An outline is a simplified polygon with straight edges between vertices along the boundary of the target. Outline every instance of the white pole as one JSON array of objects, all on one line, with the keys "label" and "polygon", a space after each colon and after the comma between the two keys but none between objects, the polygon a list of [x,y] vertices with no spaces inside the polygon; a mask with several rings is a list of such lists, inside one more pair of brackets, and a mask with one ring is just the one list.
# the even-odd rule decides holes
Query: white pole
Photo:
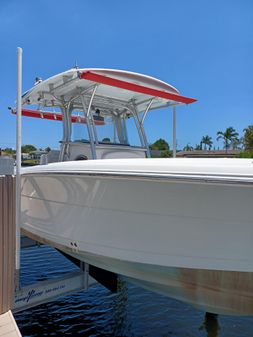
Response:
[{"label": "white pole", "polygon": [[18,47],[17,50],[17,102],[16,125],[16,267],[16,288],[19,287],[19,282],[20,260],[20,221],[21,187],[21,179],[20,175],[21,169],[21,120],[22,98],[22,48]]},{"label": "white pole", "polygon": [[173,158],[176,158],[176,106],[173,106]]}]

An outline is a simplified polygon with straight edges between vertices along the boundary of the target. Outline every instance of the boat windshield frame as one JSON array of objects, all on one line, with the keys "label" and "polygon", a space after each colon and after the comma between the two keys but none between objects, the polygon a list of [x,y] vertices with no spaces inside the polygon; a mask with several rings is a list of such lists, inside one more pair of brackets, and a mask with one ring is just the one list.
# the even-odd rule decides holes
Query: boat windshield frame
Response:
[{"label": "boat windshield frame", "polygon": [[[133,118],[136,129],[138,133],[141,146],[146,153],[147,157],[151,156],[147,139],[144,127],[144,123],[146,116],[152,105],[154,98],[151,98],[147,103],[147,107],[145,111],[142,115],[139,113],[134,101],[125,104],[125,102],[112,98],[108,98],[107,107],[104,105],[95,103],[94,100],[98,86],[98,84],[92,88],[91,94],[86,97],[84,95],[80,96],[82,107],[79,112],[83,114],[82,118],[86,121],[87,130],[89,137],[89,141],[91,149],[92,159],[97,159],[96,151],[96,147],[102,143],[98,138],[96,127],[96,111],[102,109],[102,118],[111,117],[113,121],[115,132],[117,133],[119,141],[118,145],[130,145],[128,139],[128,134],[125,120],[129,118]],[[60,154],[60,162],[67,153],[65,148],[67,148],[70,141],[72,132],[70,124],[71,124],[71,119],[70,117],[72,112],[69,104],[69,111],[65,111],[64,107],[60,107],[62,110],[62,114],[67,117],[62,119],[65,125],[62,143],[64,145]],[[106,103],[106,98],[103,98],[103,103]],[[114,141],[112,144],[117,145]]]}]

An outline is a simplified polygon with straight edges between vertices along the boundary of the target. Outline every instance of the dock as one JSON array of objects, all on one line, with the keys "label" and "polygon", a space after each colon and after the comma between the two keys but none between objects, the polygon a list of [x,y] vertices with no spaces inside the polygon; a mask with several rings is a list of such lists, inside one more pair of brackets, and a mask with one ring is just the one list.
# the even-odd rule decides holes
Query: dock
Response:
[{"label": "dock", "polygon": [[4,314],[0,315],[0,337],[22,337],[11,311],[10,310]]}]

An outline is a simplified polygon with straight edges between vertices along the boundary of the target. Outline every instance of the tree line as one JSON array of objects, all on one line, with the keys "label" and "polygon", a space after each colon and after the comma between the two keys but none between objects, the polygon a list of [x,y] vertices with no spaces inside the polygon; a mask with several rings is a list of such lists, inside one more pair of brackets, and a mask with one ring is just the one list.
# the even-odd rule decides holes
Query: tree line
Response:
[{"label": "tree line", "polygon": [[[218,131],[216,135],[216,141],[222,140],[223,144],[223,148],[224,148],[226,152],[230,149],[238,149],[248,151],[253,151],[253,125],[249,125],[248,127],[243,130],[243,137],[239,138],[239,133],[232,127],[227,128],[223,131]],[[188,144],[182,149],[186,151],[199,150],[211,150],[213,146],[213,138],[208,135],[204,135],[199,144],[196,145],[195,148]]]},{"label": "tree line", "polygon": [[[223,143],[223,147],[226,152],[230,149],[237,149],[241,150],[239,157],[253,157],[253,125],[249,125],[248,127],[243,130],[243,137],[239,138],[239,134],[233,127],[229,127],[222,131],[218,131],[216,135],[216,139],[217,141],[221,140]],[[171,151],[168,143],[163,139],[159,139],[150,145],[150,149],[154,152],[153,157],[172,157],[172,151]],[[184,151],[203,150],[213,150],[213,139],[208,135],[206,135],[201,138],[201,142],[194,147],[188,143],[183,149]],[[160,153],[157,152],[160,151]]]},{"label": "tree line", "polygon": [[[24,153],[30,153],[35,151],[39,151],[38,150],[34,145],[30,144],[26,144],[21,147],[21,152]],[[11,148],[7,147],[7,148],[1,150],[6,154],[10,155],[14,155],[16,152],[17,151]],[[46,147],[45,149],[40,148],[39,150],[41,151],[45,151],[47,152],[51,151],[51,149],[50,147]]]}]

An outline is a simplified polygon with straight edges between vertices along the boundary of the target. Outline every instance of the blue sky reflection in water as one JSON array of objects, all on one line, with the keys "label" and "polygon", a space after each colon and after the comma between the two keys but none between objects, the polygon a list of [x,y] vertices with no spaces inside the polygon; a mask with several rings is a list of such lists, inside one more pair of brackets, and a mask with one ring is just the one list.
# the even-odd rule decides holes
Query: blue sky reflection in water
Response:
[{"label": "blue sky reflection in water", "polygon": [[[52,336],[65,336],[114,337],[162,337],[169,336],[180,337],[184,336],[191,337],[252,337],[253,319],[248,317],[219,316],[217,320],[213,319],[205,320],[205,313],[186,304],[145,290],[122,280],[120,282],[118,294],[113,294],[99,284],[91,287],[87,292],[79,292],[50,303],[38,306],[15,315],[19,327],[23,337]],[[21,281],[24,286],[37,281],[56,277],[63,272],[72,271],[76,268],[59,253],[46,246],[24,249],[21,258]]]},{"label": "blue sky reflection in water", "polygon": [[[200,142],[201,137],[207,134],[213,138],[215,146],[223,147],[222,142],[216,142],[216,132],[232,126],[242,135],[243,129],[252,123],[253,89],[253,0],[247,0],[190,0],[138,0],[119,1],[113,0],[104,1],[98,0],[54,0],[33,1],[3,0],[0,4],[1,81],[0,118],[0,147],[15,147],[15,119],[6,108],[14,104],[16,96],[16,46],[23,47],[23,91],[32,87],[36,76],[40,76],[44,79],[70,68],[77,62],[80,67],[96,67],[115,68],[139,72],[156,77],[170,83],[179,89],[183,95],[196,98],[198,102],[178,109],[178,126],[177,143],[179,149],[189,143],[193,146]],[[39,147],[50,146],[56,148],[61,137],[61,128],[60,123],[27,118],[23,118],[23,144],[31,143]],[[150,113],[145,122],[150,144],[161,137],[172,143],[172,114],[170,110]]]}]

